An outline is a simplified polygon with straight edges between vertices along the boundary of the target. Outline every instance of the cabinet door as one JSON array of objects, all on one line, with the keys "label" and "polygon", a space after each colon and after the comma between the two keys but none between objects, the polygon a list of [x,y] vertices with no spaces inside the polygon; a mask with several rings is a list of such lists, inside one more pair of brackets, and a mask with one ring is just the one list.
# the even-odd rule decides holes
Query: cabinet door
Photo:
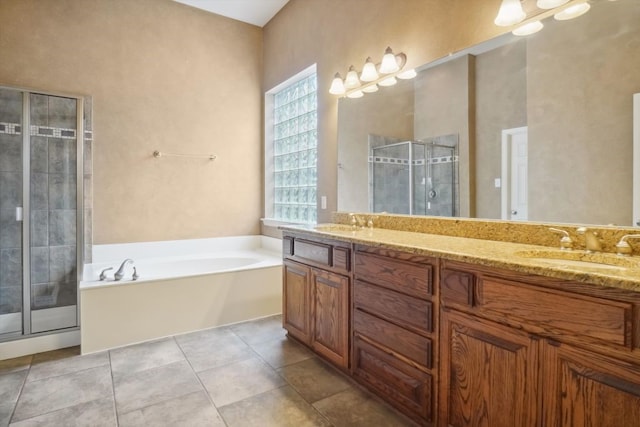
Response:
[{"label": "cabinet door", "polygon": [[312,346],[316,352],[322,355],[340,367],[348,368],[348,334],[349,278],[338,274],[320,270],[312,269],[313,307],[312,317],[313,321],[312,329],[313,333]]},{"label": "cabinet door", "polygon": [[543,365],[544,369],[543,390],[545,426],[640,427],[640,366],[618,361],[593,353],[564,345],[555,345],[545,342],[544,347]]},{"label": "cabinet door", "polygon": [[514,329],[466,315],[443,311],[441,319],[441,346],[439,404],[439,425],[456,427],[471,426],[512,427],[536,426],[537,400],[538,341],[531,338],[526,334]]},{"label": "cabinet door", "polygon": [[303,265],[285,260],[283,270],[283,327],[294,337],[307,344],[311,344],[311,315],[310,311],[311,305],[311,269]]}]

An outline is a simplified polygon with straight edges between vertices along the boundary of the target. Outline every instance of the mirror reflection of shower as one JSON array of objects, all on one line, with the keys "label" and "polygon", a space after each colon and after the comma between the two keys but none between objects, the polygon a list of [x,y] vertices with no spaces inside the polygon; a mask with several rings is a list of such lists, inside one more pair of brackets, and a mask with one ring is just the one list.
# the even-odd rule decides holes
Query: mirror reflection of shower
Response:
[{"label": "mirror reflection of shower", "polygon": [[369,208],[371,212],[384,212],[402,214],[441,216],[459,216],[458,136],[453,134],[427,138],[415,141],[404,141],[396,138],[374,135],[369,135]]}]

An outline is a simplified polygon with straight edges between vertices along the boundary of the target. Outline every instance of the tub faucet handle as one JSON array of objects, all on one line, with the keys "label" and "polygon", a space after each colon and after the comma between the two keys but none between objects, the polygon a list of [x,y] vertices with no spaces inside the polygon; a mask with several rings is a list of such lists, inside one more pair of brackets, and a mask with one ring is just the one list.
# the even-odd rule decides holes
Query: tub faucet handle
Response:
[{"label": "tub faucet handle", "polygon": [[132,280],[134,281],[138,279],[139,277],[139,275],[138,275],[136,267],[134,265],[133,270]]},{"label": "tub faucet handle", "polygon": [[106,276],[106,271],[113,270],[113,267],[109,267],[101,271],[100,276],[99,274],[99,279],[100,281],[104,281],[107,277]]},{"label": "tub faucet handle", "polygon": [[122,279],[124,275],[124,269],[127,264],[133,264],[134,261],[131,259],[125,259],[122,263],[119,268],[114,275],[114,280],[118,281]]}]

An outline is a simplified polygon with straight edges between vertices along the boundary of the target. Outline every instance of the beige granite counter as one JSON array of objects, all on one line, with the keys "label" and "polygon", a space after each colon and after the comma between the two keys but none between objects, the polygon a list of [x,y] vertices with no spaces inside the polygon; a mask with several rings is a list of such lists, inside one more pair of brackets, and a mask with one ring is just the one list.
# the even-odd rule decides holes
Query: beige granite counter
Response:
[{"label": "beige granite counter", "polygon": [[581,250],[575,250],[568,252],[546,246],[434,234],[380,228],[352,230],[350,226],[341,224],[321,224],[316,226],[282,226],[281,230],[308,233],[321,237],[419,254],[487,266],[512,270],[520,272],[640,292],[640,257],[620,257],[611,253],[588,254]]}]

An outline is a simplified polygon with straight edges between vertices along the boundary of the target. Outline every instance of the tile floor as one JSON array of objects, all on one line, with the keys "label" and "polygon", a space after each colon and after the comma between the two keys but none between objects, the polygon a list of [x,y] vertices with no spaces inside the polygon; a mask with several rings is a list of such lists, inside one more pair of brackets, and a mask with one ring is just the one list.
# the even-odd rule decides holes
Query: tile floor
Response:
[{"label": "tile floor", "polygon": [[296,426],[405,426],[413,425],[321,361],[304,347],[285,337],[280,315],[259,320],[187,334],[84,356],[80,356],[78,347],[0,361],[0,426],[230,426]]}]

